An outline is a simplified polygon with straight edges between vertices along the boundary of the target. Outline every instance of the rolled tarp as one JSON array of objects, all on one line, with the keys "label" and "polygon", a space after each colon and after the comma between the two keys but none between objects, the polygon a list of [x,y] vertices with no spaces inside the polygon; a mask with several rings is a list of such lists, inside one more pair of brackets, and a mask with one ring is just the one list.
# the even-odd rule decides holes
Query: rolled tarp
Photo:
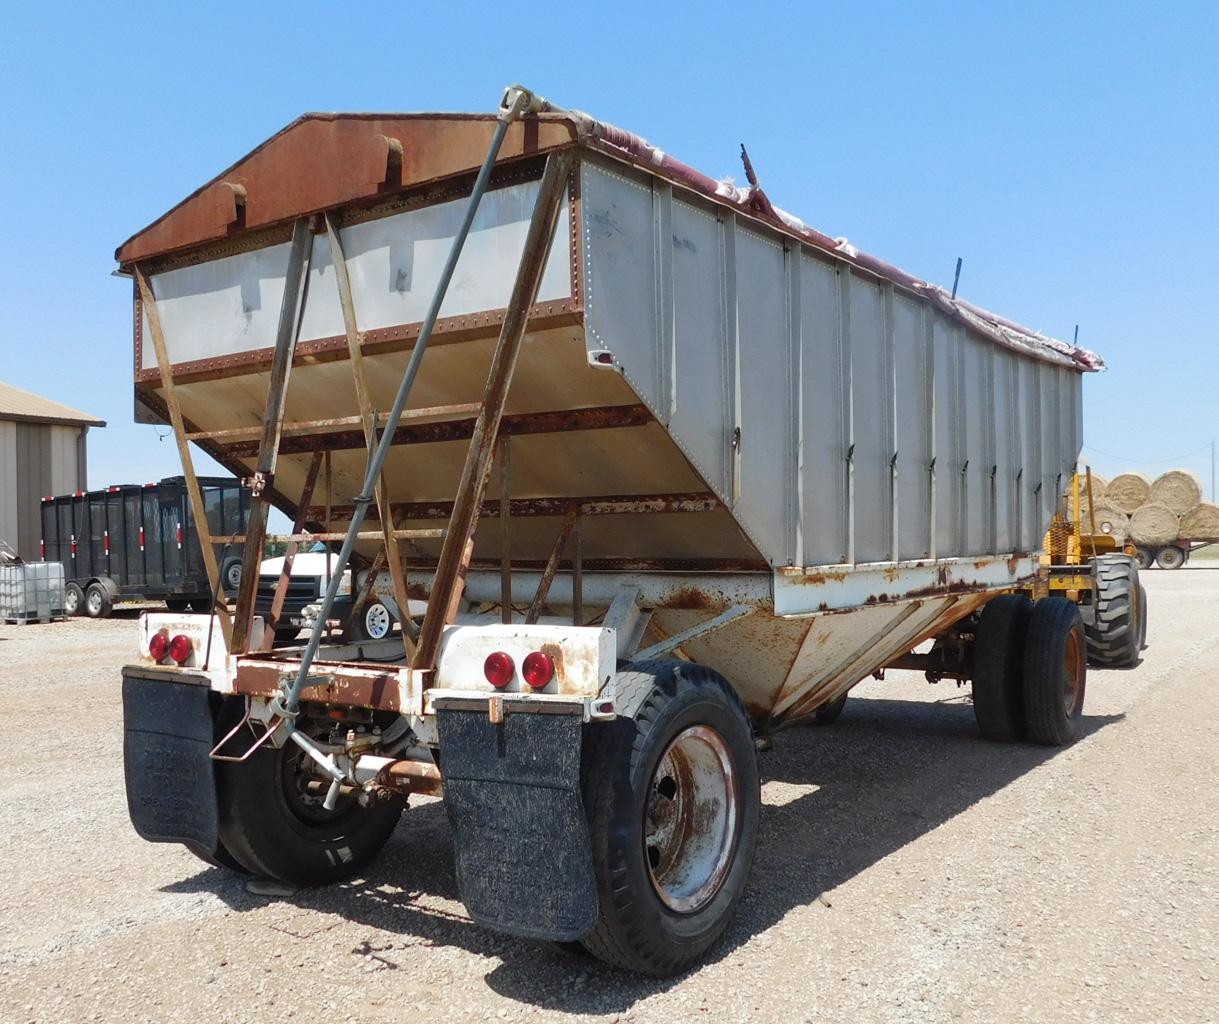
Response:
[{"label": "rolled tarp", "polygon": [[1138,472],[1124,472],[1113,478],[1108,484],[1105,491],[1105,497],[1108,502],[1126,512],[1131,514],[1151,500],[1151,481],[1145,474]]},{"label": "rolled tarp", "polygon": [[1152,483],[1150,491],[1150,501],[1169,507],[1180,516],[1189,512],[1201,502],[1203,493],[1201,483],[1193,473],[1184,469],[1171,469],[1162,474]]},{"label": "rolled tarp", "polygon": [[1149,545],[1160,545],[1167,544],[1177,539],[1180,531],[1180,521],[1176,512],[1168,506],[1153,502],[1148,502],[1137,509],[1130,517],[1129,530],[1130,537],[1138,544]]},{"label": "rolled tarp", "polygon": [[1198,541],[1219,541],[1219,505],[1201,501],[1181,518],[1180,525],[1180,536],[1184,539]]}]

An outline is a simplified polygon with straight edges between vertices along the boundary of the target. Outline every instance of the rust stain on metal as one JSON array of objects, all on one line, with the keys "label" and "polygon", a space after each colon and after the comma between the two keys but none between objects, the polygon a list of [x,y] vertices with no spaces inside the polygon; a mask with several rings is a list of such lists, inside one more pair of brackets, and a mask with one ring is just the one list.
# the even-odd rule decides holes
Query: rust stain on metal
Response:
[{"label": "rust stain on metal", "polygon": [[[331,682],[305,687],[300,698],[305,701],[399,712],[404,710],[400,697],[397,673],[346,663],[313,662],[310,675],[329,678]],[[249,696],[272,696],[280,691],[281,682],[285,674],[295,672],[300,661],[250,658],[239,659],[234,681],[234,692]]]},{"label": "rust stain on metal", "polygon": [[689,610],[705,609],[711,607],[712,603],[705,592],[696,586],[688,586],[678,590],[665,604],[665,608]]}]

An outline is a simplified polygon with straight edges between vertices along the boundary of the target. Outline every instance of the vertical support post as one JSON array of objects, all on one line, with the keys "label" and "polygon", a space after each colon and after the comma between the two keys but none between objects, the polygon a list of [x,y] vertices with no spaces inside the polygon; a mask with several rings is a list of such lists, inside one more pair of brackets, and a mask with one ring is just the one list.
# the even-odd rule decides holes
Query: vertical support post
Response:
[{"label": "vertical support post", "polygon": [[510,484],[510,436],[504,435],[499,438],[497,458],[500,472],[500,490],[499,509],[501,552],[501,623],[511,625],[513,612],[511,591],[512,571],[511,567]]},{"label": "vertical support post", "polygon": [[582,572],[582,520],[577,512],[573,525],[572,542],[572,605],[573,625],[579,626],[583,625]]},{"label": "vertical support post", "polygon": [[[325,225],[332,256],[357,399],[368,448],[370,453],[378,443],[376,418],[369,393],[362,352],[362,337],[359,331],[348,269],[339,233],[331,215],[326,213]],[[402,553],[395,535],[395,524],[383,473],[373,489],[382,528],[384,546],[395,597],[401,619],[401,636],[407,660],[414,656],[414,644],[410,635],[408,598]]]},{"label": "vertical support post", "polygon": [[[289,542],[284,557],[284,561],[274,595],[271,608],[266,622],[261,647],[262,651],[269,652],[272,648],[286,596],[294,560],[299,548],[299,543],[294,540]],[[300,534],[304,528],[307,512],[318,477],[323,457],[322,450],[317,450],[314,454],[309,467],[291,533]]]},{"label": "vertical support post", "polygon": [[247,650],[252,622],[259,567],[262,557],[269,507],[263,491],[273,483],[282,431],[286,396],[294,353],[303,313],[312,241],[306,218],[298,218],[294,225],[280,311],[266,407],[242,560],[242,575],[234,618],[231,653],[241,653]]},{"label": "vertical support post", "polygon": [[[226,599],[205,510],[205,506],[186,435],[183,417],[173,378],[173,373],[157,305],[148,276],[141,266],[135,265],[134,274],[144,313],[147,317],[161,380],[162,390],[182,465],[191,509],[200,541],[201,550],[211,591],[216,597],[215,607],[228,648],[232,651],[233,621],[226,604]],[[141,512],[145,504],[141,494]]]},{"label": "vertical support post", "polygon": [[553,548],[538,584],[537,589],[526,618],[527,625],[536,623],[544,607],[551,586],[569,538],[573,530],[578,514],[579,504],[574,502],[569,506]]},{"label": "vertical support post", "polygon": [[574,158],[569,150],[548,157],[522,252],[521,260],[490,369],[483,406],[477,420],[438,563],[413,667],[423,671],[434,669],[451,594],[458,581],[467,544],[471,543],[488,475],[488,465],[496,441],[508,391],[528,323],[528,312],[536,298]]}]

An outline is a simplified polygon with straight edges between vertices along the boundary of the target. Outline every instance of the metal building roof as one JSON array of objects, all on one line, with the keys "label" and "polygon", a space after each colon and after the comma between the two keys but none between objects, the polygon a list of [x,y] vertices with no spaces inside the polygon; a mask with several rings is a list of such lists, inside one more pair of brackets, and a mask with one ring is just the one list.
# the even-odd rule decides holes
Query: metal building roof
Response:
[{"label": "metal building roof", "polygon": [[0,382],[0,420],[73,425],[106,426],[105,421],[89,414],[37,395],[25,390]]}]

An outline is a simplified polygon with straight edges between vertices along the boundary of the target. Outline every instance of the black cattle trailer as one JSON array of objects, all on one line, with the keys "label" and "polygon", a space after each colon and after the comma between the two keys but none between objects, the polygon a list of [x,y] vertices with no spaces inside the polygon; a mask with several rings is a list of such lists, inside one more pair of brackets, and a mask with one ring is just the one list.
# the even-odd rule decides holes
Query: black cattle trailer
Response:
[{"label": "black cattle trailer", "polygon": [[[143,485],[117,485],[98,490],[41,499],[43,559],[61,562],[65,569],[65,612],[93,617],[108,617],[115,601],[123,599],[164,600],[171,611],[210,610],[212,596],[183,476],[178,476]],[[245,533],[249,509],[249,494],[236,478],[206,477],[199,479],[211,534],[232,535]],[[235,590],[240,578],[241,546],[235,544],[216,549],[226,590]]]}]

